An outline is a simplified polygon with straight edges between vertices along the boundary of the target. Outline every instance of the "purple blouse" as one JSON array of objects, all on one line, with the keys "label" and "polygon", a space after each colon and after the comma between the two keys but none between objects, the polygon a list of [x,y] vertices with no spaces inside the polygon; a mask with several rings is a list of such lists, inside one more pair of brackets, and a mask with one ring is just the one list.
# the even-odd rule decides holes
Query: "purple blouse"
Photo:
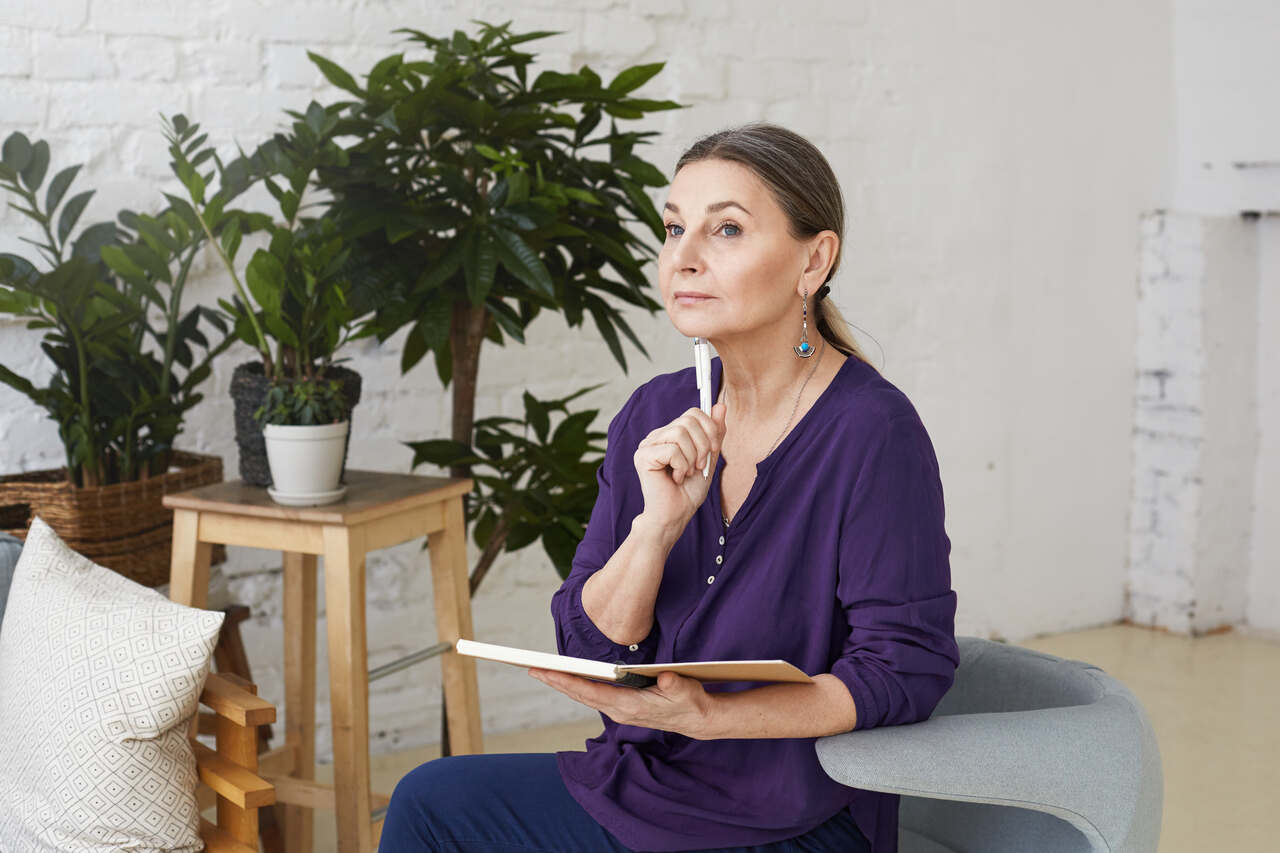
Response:
[{"label": "purple blouse", "polygon": [[[953,630],[957,599],[951,585],[942,488],[934,449],[917,412],[906,396],[867,363],[850,356],[807,413],[762,462],[746,499],[728,526],[722,521],[720,483],[724,457],[717,460],[707,498],[670,552],[657,597],[652,631],[634,647],[614,643],[589,620],[580,602],[583,583],[612,556],[644,505],[632,454],[642,437],[698,403],[694,367],[657,376],[637,388],[609,425],[605,457],[597,472],[599,494],[569,576],[551,599],[559,653],[603,661],[632,663],[783,658],[810,675],[831,672],[847,685],[858,712],[855,730],[926,720],[951,685],[959,659]],[[847,808],[875,853],[897,853],[898,796],[844,786],[825,775],[810,738],[700,740],[646,727],[619,725],[602,713],[604,730],[581,750],[555,753],[568,791],[599,823],[634,851],[672,851],[763,844],[803,834]],[[704,684],[710,692],[762,687],[758,681]],[[712,359],[713,401],[719,397],[722,364]]]}]

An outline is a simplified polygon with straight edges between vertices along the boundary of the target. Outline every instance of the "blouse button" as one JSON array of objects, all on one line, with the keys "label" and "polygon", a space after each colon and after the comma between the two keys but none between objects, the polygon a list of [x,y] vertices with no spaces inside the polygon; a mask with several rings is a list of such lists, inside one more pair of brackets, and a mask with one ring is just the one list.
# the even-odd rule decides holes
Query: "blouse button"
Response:
[{"label": "blouse button", "polygon": [[723,545],[725,542],[725,538],[722,534],[719,538],[719,544]]},{"label": "blouse button", "polygon": [[723,560],[723,555],[717,555],[715,559],[716,564],[721,564]]},{"label": "blouse button", "polygon": [[636,651],[638,648],[638,644],[632,644],[627,648],[632,651]]},{"label": "blouse button", "polygon": [[713,583],[715,579],[715,575],[712,575],[707,578],[707,582],[709,585]]}]

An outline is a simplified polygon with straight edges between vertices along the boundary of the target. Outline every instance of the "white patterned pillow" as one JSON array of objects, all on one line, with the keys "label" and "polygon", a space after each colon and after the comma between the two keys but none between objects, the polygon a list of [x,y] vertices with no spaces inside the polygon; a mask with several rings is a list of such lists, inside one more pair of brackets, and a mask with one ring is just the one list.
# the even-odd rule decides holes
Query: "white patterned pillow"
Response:
[{"label": "white patterned pillow", "polygon": [[74,552],[40,518],[33,519],[14,577],[0,636],[0,849],[6,853],[34,851],[201,851],[194,756],[187,736],[190,717],[195,713],[224,614],[182,606]]}]

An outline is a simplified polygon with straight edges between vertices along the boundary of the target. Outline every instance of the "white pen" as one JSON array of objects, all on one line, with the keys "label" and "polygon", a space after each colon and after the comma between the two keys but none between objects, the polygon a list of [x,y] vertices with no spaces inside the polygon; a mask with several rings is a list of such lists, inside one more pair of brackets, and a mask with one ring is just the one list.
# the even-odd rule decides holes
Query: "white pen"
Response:
[{"label": "white pen", "polygon": [[[710,415],[711,411],[712,378],[711,371],[711,357],[708,343],[704,338],[694,337],[694,351],[695,371],[699,394],[701,410]],[[710,459],[710,454],[708,454],[703,473],[705,478],[709,475]]]}]

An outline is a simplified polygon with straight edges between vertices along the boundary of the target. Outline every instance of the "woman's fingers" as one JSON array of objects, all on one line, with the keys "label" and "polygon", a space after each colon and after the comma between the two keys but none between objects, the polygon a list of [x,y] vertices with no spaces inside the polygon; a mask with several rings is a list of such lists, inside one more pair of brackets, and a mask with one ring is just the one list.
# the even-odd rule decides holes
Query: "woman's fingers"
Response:
[{"label": "woman's fingers", "polygon": [[638,449],[655,445],[654,455],[649,458],[653,468],[671,467],[673,481],[680,485],[691,473],[703,471],[711,455],[719,452],[722,430],[712,417],[697,407],[692,407],[668,425],[654,430],[639,443]]},{"label": "woman's fingers", "polygon": [[712,416],[704,412],[699,408],[693,407],[686,414],[692,418],[694,426],[694,440],[698,447],[698,455],[697,460],[699,471],[709,455],[719,452],[721,441],[719,430]]},{"label": "woman's fingers", "polygon": [[676,421],[645,439],[641,446],[646,444],[655,445],[655,461],[661,461],[672,468],[672,477],[679,484],[694,467],[693,461],[697,455],[697,447],[687,429]]}]

